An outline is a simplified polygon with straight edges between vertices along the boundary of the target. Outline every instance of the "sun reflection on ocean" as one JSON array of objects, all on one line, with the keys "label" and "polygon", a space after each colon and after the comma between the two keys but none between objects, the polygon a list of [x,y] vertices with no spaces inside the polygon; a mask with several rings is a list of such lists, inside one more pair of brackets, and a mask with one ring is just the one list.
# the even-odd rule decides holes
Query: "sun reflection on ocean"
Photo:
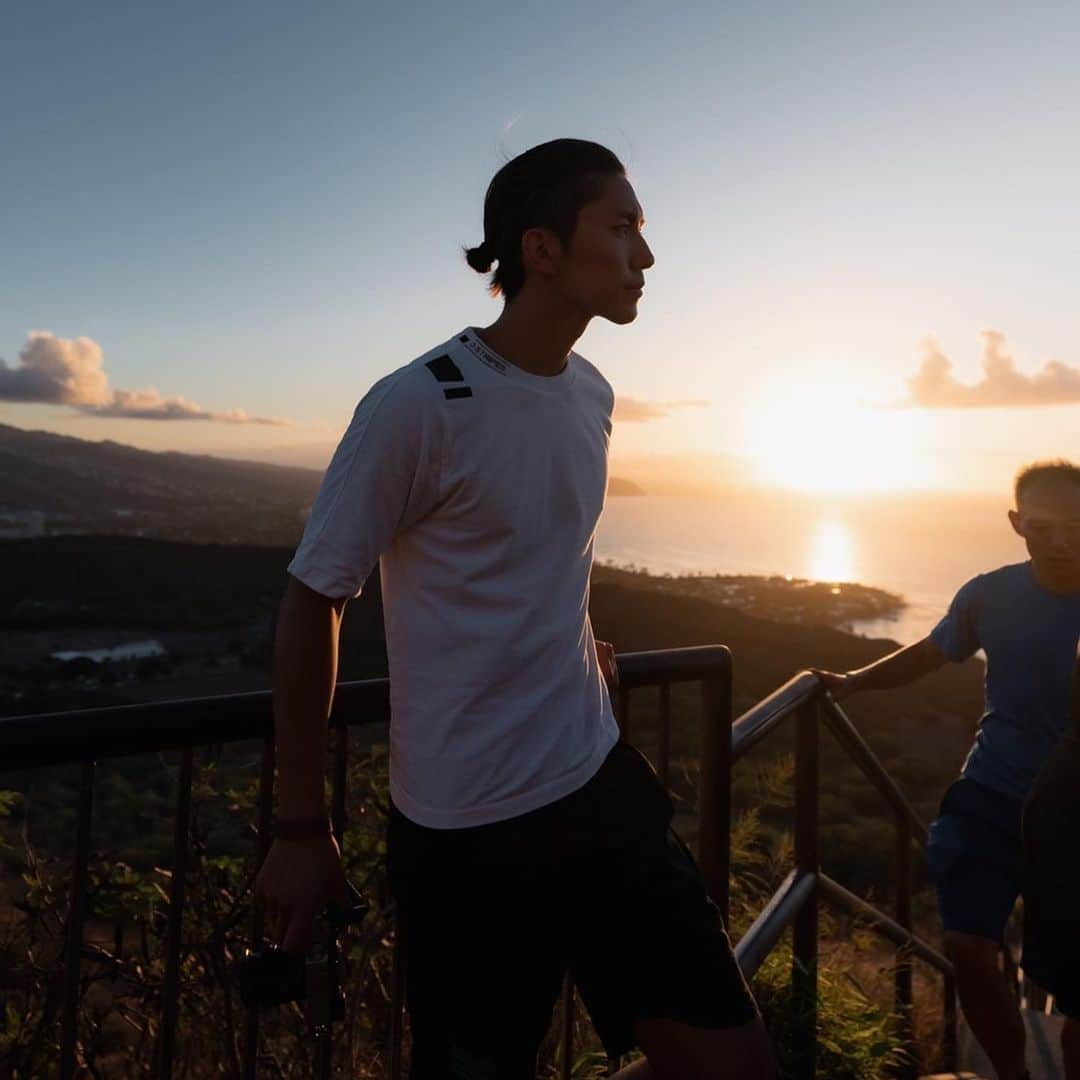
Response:
[{"label": "sun reflection on ocean", "polygon": [[834,519],[820,519],[814,530],[808,554],[808,577],[814,580],[836,583],[858,581],[858,576],[854,541],[850,528],[841,521]]}]

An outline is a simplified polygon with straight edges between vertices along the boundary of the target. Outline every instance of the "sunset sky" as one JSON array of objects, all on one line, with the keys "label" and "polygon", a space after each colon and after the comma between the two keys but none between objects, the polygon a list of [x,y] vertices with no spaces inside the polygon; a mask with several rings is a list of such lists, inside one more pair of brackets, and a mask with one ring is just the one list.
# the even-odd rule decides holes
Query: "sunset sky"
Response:
[{"label": "sunset sky", "polygon": [[566,134],[604,141],[625,160],[647,216],[646,235],[658,259],[633,326],[593,325],[579,347],[613,382],[620,401],[613,455],[625,473],[819,489],[1000,489],[1023,460],[1080,454],[1080,139],[1080,7],[1063,4],[406,4],[190,3],[171,5],[19,3],[7,9],[0,41],[0,422],[143,446],[314,461],[327,452],[370,382],[467,325],[491,322],[499,308],[463,261],[460,247],[480,242],[483,189],[503,160],[541,141]]}]

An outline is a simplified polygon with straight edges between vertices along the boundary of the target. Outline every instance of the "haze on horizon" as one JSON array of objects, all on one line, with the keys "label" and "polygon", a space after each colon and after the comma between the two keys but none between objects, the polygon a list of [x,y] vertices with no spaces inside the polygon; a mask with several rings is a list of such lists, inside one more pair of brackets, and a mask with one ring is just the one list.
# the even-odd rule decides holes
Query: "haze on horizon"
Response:
[{"label": "haze on horizon", "polygon": [[612,471],[647,484],[644,474],[828,492],[921,489],[1001,491],[1024,460],[1080,454],[1080,360],[1070,233],[1077,225],[1080,151],[1072,130],[1080,97],[1080,11],[1059,6],[909,5],[892,10],[843,5],[614,5],[407,7],[372,16],[344,3],[308,9],[279,3],[148,8],[109,3],[66,10],[25,5],[9,16],[0,49],[0,127],[10,168],[0,178],[0,224],[8,257],[0,265],[0,423],[128,444],[318,465],[370,383],[463,326],[491,321],[499,309],[460,254],[479,237],[483,189],[502,160],[538,142],[567,134],[605,141],[625,160],[648,217],[647,236],[658,258],[633,327],[592,326],[579,346],[612,380],[619,398]]}]

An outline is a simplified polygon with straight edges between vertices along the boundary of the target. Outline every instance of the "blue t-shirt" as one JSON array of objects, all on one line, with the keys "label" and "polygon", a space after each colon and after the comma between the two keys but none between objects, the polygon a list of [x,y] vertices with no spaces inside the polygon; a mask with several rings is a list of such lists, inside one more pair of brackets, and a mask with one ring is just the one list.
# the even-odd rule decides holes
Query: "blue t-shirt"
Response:
[{"label": "blue t-shirt", "polygon": [[1080,594],[1056,595],[1041,588],[1034,579],[1029,561],[975,577],[958,591],[947,614],[929,635],[950,661],[964,661],[981,648],[986,653],[985,708],[975,741],[964,764],[962,775],[1015,799],[1027,798],[1036,776],[1069,726],[1070,689],[1080,633]]}]

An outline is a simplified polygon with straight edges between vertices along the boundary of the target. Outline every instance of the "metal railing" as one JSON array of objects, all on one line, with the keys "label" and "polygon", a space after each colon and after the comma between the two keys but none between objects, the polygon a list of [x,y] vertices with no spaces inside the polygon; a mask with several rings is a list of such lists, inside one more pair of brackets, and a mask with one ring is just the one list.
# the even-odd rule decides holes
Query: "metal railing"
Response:
[{"label": "metal railing", "polygon": [[[911,932],[911,843],[925,843],[926,829],[866,743],[812,674],[797,676],[733,723],[731,654],[722,645],[620,655],[616,711],[625,738],[633,737],[632,691],[659,687],[656,764],[663,782],[670,782],[671,686],[699,682],[702,695],[698,821],[699,862],[706,886],[727,921],[729,912],[731,765],[793,715],[796,723],[795,867],[736,947],[736,956],[751,978],[789,925],[794,927],[794,997],[805,1022],[798,1035],[799,1076],[814,1076],[818,903],[823,898],[857,915],[898,946],[894,982],[898,1012],[909,1023],[912,1000],[911,957],[926,961],[945,975],[946,1068],[955,1068],[956,1042],[955,990],[950,962]],[[96,762],[103,758],[172,750],[181,751],[165,949],[166,965],[154,1075],[169,1079],[174,1068],[186,871],[189,851],[194,748],[261,738],[255,858],[260,863],[269,845],[275,767],[270,694],[266,691],[209,698],[0,719],[0,756],[5,772],[79,762],[82,766],[64,956],[59,1075],[64,1080],[75,1075],[80,976]],[[898,879],[895,918],[886,915],[820,872],[818,820],[818,746],[819,716],[890,804],[896,818]],[[333,829],[340,843],[346,827],[346,785],[350,728],[389,723],[389,681],[381,679],[338,684],[329,722],[334,734],[331,809]],[[400,940],[396,940],[391,978],[391,1021],[386,1060],[390,1080],[401,1076],[404,984]],[[573,1060],[574,988],[565,981],[560,1038],[562,1077],[570,1078]],[[255,1077],[260,1027],[258,1010],[248,1011],[243,1062],[244,1077]],[[322,1039],[318,1053],[318,1074],[330,1076],[332,1039]],[[262,938],[263,913],[253,904],[250,929],[253,941]]]},{"label": "metal railing", "polygon": [[[189,846],[194,752],[196,747],[262,739],[262,747],[257,801],[256,860],[260,864],[269,846],[275,764],[270,691],[36,715],[0,720],[0,758],[6,772],[82,762],[79,803],[64,951],[59,1077],[66,1080],[75,1076],[78,1010],[92,811],[97,761],[102,759],[175,750],[182,751],[177,788],[173,850],[165,947],[166,962],[160,1026],[155,1054],[155,1077],[171,1078],[174,1063],[182,927]],[[389,722],[389,680],[380,679],[338,684],[329,722],[335,734],[332,791],[332,822],[339,844],[345,827],[345,787],[349,728]],[[259,1031],[258,1010],[249,1010],[245,1037],[244,1076],[255,1078]],[[258,904],[252,905],[251,940],[261,940],[264,916]]]},{"label": "metal railing", "polygon": [[[736,947],[736,955],[745,974],[751,978],[788,927],[793,927],[793,987],[796,1012],[802,1021],[796,1033],[795,1053],[797,1077],[808,1080],[815,1075],[818,942],[818,904],[823,899],[861,919],[897,947],[894,969],[895,1009],[901,1020],[903,1046],[912,1046],[912,958],[920,959],[943,974],[944,1069],[955,1072],[957,1053],[956,982],[951,962],[912,931],[912,842],[926,848],[927,830],[899,788],[839,706],[812,672],[798,675],[738,718],[733,728],[732,759],[736,761],[791,717],[796,725],[794,868]],[[896,892],[893,918],[843,887],[821,871],[818,802],[819,780],[819,733],[822,723],[887,802],[896,822]]]},{"label": "metal railing", "polygon": [[[175,1062],[186,870],[189,857],[194,750],[198,747],[261,739],[262,747],[257,799],[256,862],[261,862],[269,846],[275,766],[270,692],[263,692],[0,719],[0,758],[5,772],[76,763],[82,766],[63,965],[59,1076],[66,1080],[76,1075],[77,1029],[96,765],[101,759],[177,750],[181,753],[176,802],[160,1025],[155,1052],[155,1077],[171,1078]],[[727,648],[713,646],[621,655],[616,709],[624,734],[630,731],[632,690],[659,687],[658,771],[667,783],[670,766],[671,686],[678,683],[701,683],[703,707],[699,828],[702,871],[711,893],[726,913],[728,900],[731,733],[731,658]],[[382,679],[338,684],[329,721],[332,733],[331,824],[340,844],[346,827],[346,785],[350,729],[389,723],[389,680]],[[404,981],[399,940],[395,941],[391,982],[391,1021],[386,1073],[395,1080],[401,1075]],[[561,1039],[563,1076],[571,1076],[574,1003],[573,987],[566,982]],[[258,1010],[248,1010],[242,1070],[248,1079],[256,1076],[260,1023]],[[330,1076],[332,1037],[317,1043],[317,1074]],[[250,930],[253,942],[262,938],[264,913],[253,903]]]}]

